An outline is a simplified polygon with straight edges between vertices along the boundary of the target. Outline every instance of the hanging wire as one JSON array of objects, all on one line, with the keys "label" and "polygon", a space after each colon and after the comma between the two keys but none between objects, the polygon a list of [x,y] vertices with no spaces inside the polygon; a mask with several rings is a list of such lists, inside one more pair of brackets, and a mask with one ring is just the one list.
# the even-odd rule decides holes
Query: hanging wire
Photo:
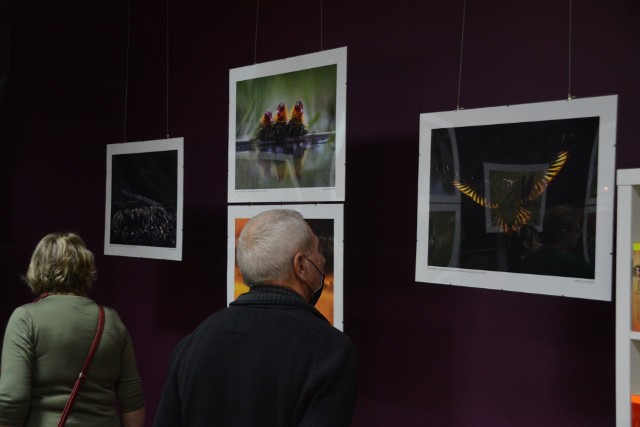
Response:
[{"label": "hanging wire", "polygon": [[567,99],[570,100],[575,97],[571,94],[571,83],[572,61],[572,0],[569,0],[569,35],[568,40],[569,38],[568,47],[568,80]]},{"label": "hanging wire", "polygon": [[254,66],[257,62],[257,53],[258,33],[258,28],[259,8],[259,0],[256,0],[256,18],[255,31],[254,52]]},{"label": "hanging wire", "polygon": [[124,107],[123,142],[127,141],[126,135],[127,123],[128,94],[129,70],[130,44],[130,38],[131,16],[131,0],[129,0],[128,5],[127,37],[126,58],[125,85],[125,94]]},{"label": "hanging wire", "polygon": [[464,0],[463,3],[462,29],[461,30],[460,54],[459,68],[458,83],[458,91],[457,96],[456,111],[461,110],[460,104],[461,84],[462,73],[463,53],[464,36],[465,28],[466,6],[466,0]]},{"label": "hanging wire", "polygon": [[169,139],[169,77],[169,0],[166,0],[166,138]]},{"label": "hanging wire", "polygon": [[320,2],[320,51],[324,50],[323,49],[323,4],[322,0]]}]

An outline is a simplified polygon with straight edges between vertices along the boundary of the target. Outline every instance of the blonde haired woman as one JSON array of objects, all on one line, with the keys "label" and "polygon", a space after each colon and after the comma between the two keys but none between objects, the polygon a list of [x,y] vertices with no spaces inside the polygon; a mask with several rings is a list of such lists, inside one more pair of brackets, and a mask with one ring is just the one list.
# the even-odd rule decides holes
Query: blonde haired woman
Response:
[{"label": "blonde haired woman", "polygon": [[[38,244],[33,254],[24,281],[39,298],[35,301],[16,308],[7,324],[2,351],[0,378],[0,426],[40,426],[57,425],[94,340],[99,310],[97,304],[87,296],[96,277],[94,257],[76,233],[53,233],[44,237]],[[142,391],[131,340],[125,327],[115,310],[105,307],[103,333],[82,385],[68,416],[67,426],[114,426],[137,427],[143,425],[145,413]]]}]

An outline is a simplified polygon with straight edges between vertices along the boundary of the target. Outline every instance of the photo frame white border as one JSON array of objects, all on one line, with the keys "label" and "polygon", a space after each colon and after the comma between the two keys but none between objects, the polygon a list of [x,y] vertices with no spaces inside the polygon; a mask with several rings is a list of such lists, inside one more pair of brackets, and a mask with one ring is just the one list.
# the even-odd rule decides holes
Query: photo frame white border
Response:
[{"label": "photo frame white border", "polygon": [[240,218],[250,218],[264,211],[275,209],[291,209],[300,212],[305,219],[334,219],[334,293],[333,326],[343,331],[343,296],[344,276],[343,269],[344,247],[344,204],[298,204],[296,205],[228,205],[227,243],[227,305],[234,300],[234,281],[236,244],[235,237],[235,219]]},{"label": "photo frame white border", "polygon": [[[167,139],[111,144],[107,145],[107,163],[106,186],[104,254],[109,255],[182,261],[183,227],[183,208],[184,164],[184,139],[180,137]],[[177,203],[176,248],[169,248],[115,244],[110,243],[111,224],[112,166],[112,159],[114,155],[143,153],[165,151],[177,150]]]},{"label": "photo frame white border", "polygon": [[[345,197],[346,127],[346,86],[347,48],[343,47],[330,50],[237,68],[230,70],[229,79],[229,118],[228,141],[228,203],[254,203],[265,202],[269,203],[286,202],[333,202],[344,201]],[[235,189],[236,159],[236,143],[235,139],[236,119],[236,84],[240,81],[298,71],[325,66],[337,64],[336,123],[336,129],[335,178],[334,187],[324,187],[314,188],[308,187],[269,189]]]},{"label": "photo frame white border", "polygon": [[[617,95],[599,97],[454,111],[420,114],[420,149],[418,195],[418,214],[415,281],[419,282],[462,286],[610,301],[612,292],[611,285],[613,242],[613,208],[615,185],[615,148],[617,117]],[[430,162],[430,142],[432,129],[566,119],[598,116],[600,120],[598,136],[598,151],[596,249],[595,279],[585,279],[443,267],[427,266],[428,253]]]}]

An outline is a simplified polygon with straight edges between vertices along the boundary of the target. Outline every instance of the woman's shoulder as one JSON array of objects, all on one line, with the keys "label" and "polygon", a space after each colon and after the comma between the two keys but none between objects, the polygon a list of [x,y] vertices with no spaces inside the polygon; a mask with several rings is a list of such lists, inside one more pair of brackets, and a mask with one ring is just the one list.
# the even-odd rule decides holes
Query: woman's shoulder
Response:
[{"label": "woman's shoulder", "polygon": [[105,331],[111,331],[115,333],[122,338],[126,338],[129,333],[127,328],[124,322],[121,318],[117,310],[114,308],[106,306],[103,306],[105,313]]},{"label": "woman's shoulder", "polygon": [[16,307],[13,311],[9,319],[9,323],[15,322],[18,321],[22,321],[31,317],[29,311],[29,304],[23,304],[23,305]]},{"label": "woman's shoulder", "polygon": [[110,307],[102,305],[103,308],[105,313],[105,317],[106,321],[111,321],[123,327],[124,327],[124,324],[119,314],[115,308]]}]

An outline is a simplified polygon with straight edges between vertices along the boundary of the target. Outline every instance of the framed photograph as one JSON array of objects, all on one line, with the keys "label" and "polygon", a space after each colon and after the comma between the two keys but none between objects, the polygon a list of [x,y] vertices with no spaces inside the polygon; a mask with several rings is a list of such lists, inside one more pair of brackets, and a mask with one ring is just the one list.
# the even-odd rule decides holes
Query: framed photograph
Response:
[{"label": "framed photograph", "polygon": [[[600,300],[611,300],[611,288],[617,99],[616,95],[600,97],[498,107],[422,114],[420,118],[420,145],[416,277],[418,282],[454,285]],[[449,212],[449,219],[442,219],[443,212]],[[453,255],[447,256],[450,247]]]},{"label": "framed photograph", "polygon": [[245,285],[236,260],[236,248],[237,240],[244,226],[249,219],[259,213],[273,209],[291,209],[300,212],[319,238],[321,250],[326,261],[324,290],[315,307],[337,328],[343,331],[343,204],[325,204],[321,205],[228,205],[228,249],[227,272],[227,302],[230,303],[243,293],[250,289]]},{"label": "framed photograph", "polygon": [[228,203],[263,202],[305,202],[344,201],[345,184],[346,74],[347,51],[345,47],[230,70],[229,94],[228,169]]},{"label": "framed photograph", "polygon": [[182,257],[183,213],[183,171],[184,165],[183,138],[168,139],[107,145],[107,163],[104,254],[180,261]]}]

